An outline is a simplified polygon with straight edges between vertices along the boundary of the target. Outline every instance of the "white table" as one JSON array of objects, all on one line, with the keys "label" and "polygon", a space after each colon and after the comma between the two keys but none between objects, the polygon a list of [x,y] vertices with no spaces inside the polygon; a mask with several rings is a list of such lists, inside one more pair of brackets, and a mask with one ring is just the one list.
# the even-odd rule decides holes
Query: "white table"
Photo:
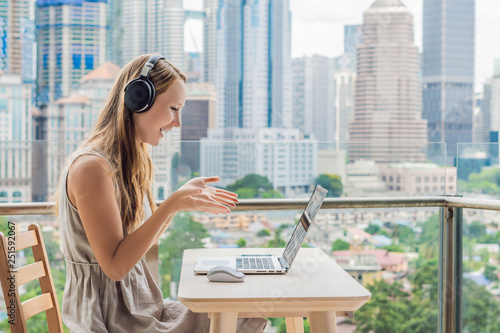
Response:
[{"label": "white table", "polygon": [[211,319],[210,333],[218,332],[222,333],[235,332],[238,318],[286,317],[287,332],[303,332],[302,317],[308,317],[310,323],[311,331],[321,333],[336,332],[336,316],[345,316],[361,307],[371,297],[370,293],[323,252],[319,249],[301,248],[288,274],[284,275],[247,275],[243,283],[224,283],[210,282],[205,275],[196,275],[193,270],[198,257],[205,256],[229,256],[241,254],[282,254],[283,249],[249,248],[241,249],[200,249],[186,250],[184,253],[178,293],[178,299],[192,311],[199,313],[208,313]]}]

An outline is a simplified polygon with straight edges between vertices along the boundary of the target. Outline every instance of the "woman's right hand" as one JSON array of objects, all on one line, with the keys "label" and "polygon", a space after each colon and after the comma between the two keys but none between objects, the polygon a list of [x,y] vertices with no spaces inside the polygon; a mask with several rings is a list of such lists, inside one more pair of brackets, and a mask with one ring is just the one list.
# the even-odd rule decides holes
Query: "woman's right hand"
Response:
[{"label": "woman's right hand", "polygon": [[171,195],[166,202],[169,201],[173,208],[176,212],[185,211],[200,211],[215,214],[226,214],[232,212],[227,206],[234,206],[238,201],[236,198],[236,194],[224,190],[216,189],[210,186],[207,186],[206,183],[218,181],[217,177],[208,177],[204,178],[200,177],[190,181],[189,186],[184,186],[182,187]]}]

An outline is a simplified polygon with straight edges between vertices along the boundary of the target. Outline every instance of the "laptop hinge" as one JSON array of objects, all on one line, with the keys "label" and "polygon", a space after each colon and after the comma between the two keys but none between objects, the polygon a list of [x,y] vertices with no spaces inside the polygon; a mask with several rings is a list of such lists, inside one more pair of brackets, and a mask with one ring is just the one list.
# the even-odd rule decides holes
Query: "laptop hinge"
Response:
[{"label": "laptop hinge", "polygon": [[278,257],[278,261],[279,260],[282,267],[283,268],[287,270],[287,272],[289,267],[288,264],[285,260],[284,257]]}]

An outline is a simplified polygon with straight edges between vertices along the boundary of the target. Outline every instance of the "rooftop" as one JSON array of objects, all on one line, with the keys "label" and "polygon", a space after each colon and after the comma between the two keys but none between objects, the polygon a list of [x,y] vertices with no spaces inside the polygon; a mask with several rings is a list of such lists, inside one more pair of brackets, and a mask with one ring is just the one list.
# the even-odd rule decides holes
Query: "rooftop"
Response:
[{"label": "rooftop", "polygon": [[371,8],[376,7],[405,7],[405,5],[399,0],[376,0],[371,6]]},{"label": "rooftop", "polygon": [[91,80],[112,80],[114,81],[118,75],[121,69],[119,66],[111,62],[105,62],[105,63],[94,70],[90,72],[86,75],[82,77],[81,82],[83,82]]}]

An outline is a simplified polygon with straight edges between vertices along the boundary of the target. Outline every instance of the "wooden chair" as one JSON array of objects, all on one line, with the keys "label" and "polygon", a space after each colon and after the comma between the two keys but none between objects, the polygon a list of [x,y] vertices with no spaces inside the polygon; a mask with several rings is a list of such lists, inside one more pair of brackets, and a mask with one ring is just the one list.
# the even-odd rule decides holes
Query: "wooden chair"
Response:
[{"label": "wooden chair", "polygon": [[[46,311],[49,332],[63,332],[63,326],[58,302],[42,235],[41,230],[38,224],[31,224],[26,232],[16,234],[12,237],[6,236],[0,232],[0,278],[7,310],[8,320],[15,319],[14,326],[11,321],[10,325],[12,332],[28,332],[26,320],[35,315],[41,312]],[[38,278],[41,288],[42,294],[21,303],[18,289],[21,285]],[[16,268],[14,260],[15,252],[29,247],[32,247],[35,262],[25,266]]]}]

